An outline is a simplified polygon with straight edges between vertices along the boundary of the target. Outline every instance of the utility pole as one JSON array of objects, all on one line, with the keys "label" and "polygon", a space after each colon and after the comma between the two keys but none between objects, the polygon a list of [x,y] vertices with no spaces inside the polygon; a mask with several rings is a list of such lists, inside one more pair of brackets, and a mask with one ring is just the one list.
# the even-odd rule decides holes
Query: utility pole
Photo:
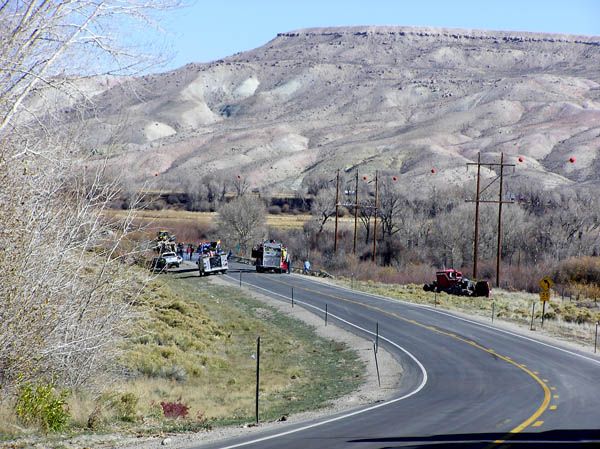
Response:
[{"label": "utility pole", "polygon": [[476,193],[475,221],[474,232],[473,261],[473,279],[477,279],[478,263],[478,257],[479,235],[479,211],[480,189],[480,173],[481,163],[480,157],[481,155],[479,151],[478,155],[477,166]]},{"label": "utility pole", "polygon": [[496,269],[496,287],[500,287],[500,269],[502,233],[502,219],[503,191],[503,172],[504,168],[503,157],[503,153],[501,153],[500,166],[500,178],[498,206],[498,213],[497,236],[497,246]]},{"label": "utility pole", "polygon": [[338,234],[338,224],[339,196],[339,169],[337,170],[336,181],[336,188],[335,211],[335,225],[334,250],[334,254],[337,254]]},{"label": "utility pole", "polygon": [[[468,202],[475,202],[476,206],[475,219],[474,246],[473,247],[473,278],[477,279],[478,250],[479,230],[479,203],[494,203],[499,205],[498,214],[497,241],[496,268],[496,286],[500,287],[500,271],[501,249],[502,238],[501,240],[502,224],[501,216],[502,212],[502,204],[507,203],[514,203],[513,199],[509,201],[504,201],[502,197],[503,193],[503,185],[504,167],[510,166],[515,167],[515,164],[504,163],[503,153],[501,153],[500,163],[481,163],[480,154],[479,152],[477,163],[467,163],[467,167],[473,165],[477,165],[477,179],[476,196],[475,200],[465,200]],[[493,167],[499,167],[500,174],[495,178],[486,186],[480,190],[480,170],[482,165],[491,169]],[[498,179],[500,183],[499,188],[499,196],[498,200],[482,200],[481,195]]]},{"label": "utility pole", "polygon": [[376,260],[376,247],[377,229],[377,225],[378,203],[378,171],[376,171],[375,174],[375,208],[374,221],[373,238],[373,242],[372,261],[375,262]]},{"label": "utility pole", "polygon": [[355,193],[354,216],[354,225],[353,248],[353,254],[356,254],[357,236],[357,231],[358,209],[358,181],[359,177],[358,170],[356,170],[355,187]]}]

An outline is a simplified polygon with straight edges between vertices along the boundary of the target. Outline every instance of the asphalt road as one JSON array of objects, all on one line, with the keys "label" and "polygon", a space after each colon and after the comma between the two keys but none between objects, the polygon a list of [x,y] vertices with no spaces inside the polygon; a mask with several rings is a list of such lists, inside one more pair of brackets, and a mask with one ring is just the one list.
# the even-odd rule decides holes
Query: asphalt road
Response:
[{"label": "asphalt road", "polygon": [[323,316],[327,307],[328,323],[338,325],[373,341],[377,322],[379,327],[379,344],[400,360],[404,368],[403,380],[397,397],[386,402],[306,423],[278,427],[269,431],[202,446],[202,448],[271,448],[275,449],[352,448],[368,449],[395,448],[522,448],[600,448],[600,358],[538,341],[525,334],[516,334],[432,308],[387,299],[321,283],[301,275],[257,274],[251,266],[232,264],[226,279],[238,285],[241,271],[243,285],[290,303],[292,288],[296,307],[301,306]]}]

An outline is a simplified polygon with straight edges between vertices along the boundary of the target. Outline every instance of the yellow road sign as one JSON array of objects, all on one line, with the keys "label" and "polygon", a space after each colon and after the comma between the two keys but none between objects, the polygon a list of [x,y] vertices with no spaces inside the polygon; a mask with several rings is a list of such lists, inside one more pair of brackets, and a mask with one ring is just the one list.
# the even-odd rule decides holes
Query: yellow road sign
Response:
[{"label": "yellow road sign", "polygon": [[551,295],[549,290],[544,290],[539,292],[541,302],[545,302],[550,301],[550,299]]},{"label": "yellow road sign", "polygon": [[539,281],[539,285],[542,291],[547,291],[551,288],[552,288],[554,284],[552,280],[548,277],[547,276],[545,277]]}]

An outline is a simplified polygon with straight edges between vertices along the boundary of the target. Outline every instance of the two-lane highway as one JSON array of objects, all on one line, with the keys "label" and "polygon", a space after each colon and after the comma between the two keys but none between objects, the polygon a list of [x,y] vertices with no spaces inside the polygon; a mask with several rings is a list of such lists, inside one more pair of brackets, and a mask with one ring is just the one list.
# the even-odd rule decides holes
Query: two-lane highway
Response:
[{"label": "two-lane highway", "polygon": [[403,364],[404,372],[401,389],[396,397],[386,402],[307,423],[286,426],[260,434],[256,434],[202,447],[228,447],[305,449],[318,448],[389,448],[394,447],[451,448],[583,448],[600,447],[600,361],[592,356],[555,346],[432,308],[379,297],[312,280],[308,277],[293,275],[257,274],[249,266],[232,264],[228,280],[239,283],[239,271],[245,286],[280,300],[290,302],[293,288],[294,303],[323,316],[326,306],[330,322],[372,340],[377,323],[379,327],[379,343]]}]

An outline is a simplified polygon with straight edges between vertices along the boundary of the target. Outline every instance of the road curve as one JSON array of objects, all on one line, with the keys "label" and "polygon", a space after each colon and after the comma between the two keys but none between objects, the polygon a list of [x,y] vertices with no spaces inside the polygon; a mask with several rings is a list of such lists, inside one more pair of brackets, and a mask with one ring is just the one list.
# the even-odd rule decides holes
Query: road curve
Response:
[{"label": "road curve", "polygon": [[206,448],[328,449],[347,448],[376,449],[389,448],[462,448],[567,448],[600,448],[600,360],[590,355],[541,342],[529,337],[459,317],[439,309],[392,300],[319,282],[297,275],[256,274],[250,266],[232,264],[227,279],[239,284],[240,275],[245,286],[283,301],[291,302],[292,288],[295,304],[322,315],[327,308],[329,322],[372,340],[377,322],[379,329],[379,343],[403,364],[404,372],[401,388],[397,396],[389,401],[309,422],[292,425],[197,447]]}]

